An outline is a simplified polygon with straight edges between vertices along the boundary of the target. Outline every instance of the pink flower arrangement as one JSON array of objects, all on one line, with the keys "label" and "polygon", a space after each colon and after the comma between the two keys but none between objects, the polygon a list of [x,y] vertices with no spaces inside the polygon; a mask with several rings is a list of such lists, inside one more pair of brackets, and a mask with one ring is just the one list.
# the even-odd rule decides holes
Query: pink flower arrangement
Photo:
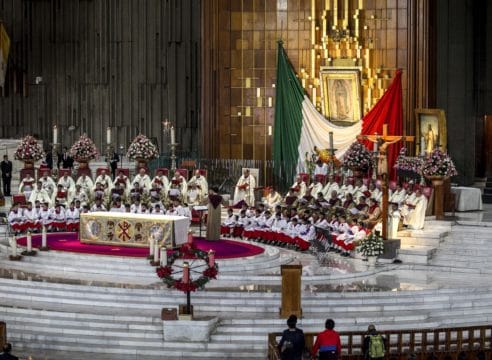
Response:
[{"label": "pink flower arrangement", "polygon": [[438,149],[436,149],[424,160],[422,168],[422,174],[426,177],[440,176],[445,177],[449,177],[454,176],[458,174],[454,164],[452,160],[448,154]]},{"label": "pink flower arrangement", "polygon": [[93,141],[85,134],[82,134],[78,140],[74,143],[70,150],[72,157],[77,161],[85,160],[86,161],[95,159],[99,156],[99,152]]},{"label": "pink flower arrangement", "polygon": [[399,171],[406,172],[413,172],[417,174],[420,174],[423,163],[422,159],[418,157],[414,157],[406,156],[407,149],[403,147],[400,151],[397,159],[395,163],[394,168]]},{"label": "pink flower arrangement", "polygon": [[157,147],[144,135],[140,134],[133,140],[128,149],[127,153],[127,157],[132,160],[142,159],[149,160],[156,158],[159,154],[158,155]]},{"label": "pink flower arrangement", "polygon": [[24,161],[28,160],[32,160],[36,161],[44,158],[45,153],[42,148],[34,137],[30,135],[28,135],[22,139],[15,153],[15,159]]},{"label": "pink flower arrangement", "polygon": [[342,163],[344,167],[352,170],[356,170],[367,171],[372,163],[372,158],[371,154],[363,144],[359,142],[354,142],[349,148],[345,154],[343,158],[343,163]]}]

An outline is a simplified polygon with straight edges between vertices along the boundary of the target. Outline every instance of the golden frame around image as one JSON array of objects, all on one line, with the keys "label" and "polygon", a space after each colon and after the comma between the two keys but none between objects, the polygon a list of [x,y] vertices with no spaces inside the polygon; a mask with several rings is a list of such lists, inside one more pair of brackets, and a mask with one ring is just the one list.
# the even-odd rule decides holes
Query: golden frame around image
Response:
[{"label": "golden frame around image", "polygon": [[416,155],[428,155],[434,148],[439,147],[442,151],[447,151],[447,133],[445,111],[442,109],[436,109],[420,108],[415,110],[416,147]]},{"label": "golden frame around image", "polygon": [[337,125],[344,126],[349,126],[354,124],[361,120],[362,116],[361,88],[360,71],[358,68],[336,67],[321,67],[320,73],[322,98],[322,107],[323,113],[328,120]]}]

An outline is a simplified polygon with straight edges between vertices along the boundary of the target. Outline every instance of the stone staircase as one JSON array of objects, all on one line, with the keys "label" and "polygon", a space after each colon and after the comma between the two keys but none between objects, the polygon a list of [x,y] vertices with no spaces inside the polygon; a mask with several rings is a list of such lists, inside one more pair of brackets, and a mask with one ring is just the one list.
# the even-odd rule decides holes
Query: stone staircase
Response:
[{"label": "stone staircase", "polygon": [[397,234],[401,241],[401,247],[398,252],[398,257],[403,263],[424,264],[428,264],[435,254],[440,245],[451,232],[452,228],[452,222],[448,221],[437,221],[429,217],[425,223],[425,228],[421,230],[402,230]]}]

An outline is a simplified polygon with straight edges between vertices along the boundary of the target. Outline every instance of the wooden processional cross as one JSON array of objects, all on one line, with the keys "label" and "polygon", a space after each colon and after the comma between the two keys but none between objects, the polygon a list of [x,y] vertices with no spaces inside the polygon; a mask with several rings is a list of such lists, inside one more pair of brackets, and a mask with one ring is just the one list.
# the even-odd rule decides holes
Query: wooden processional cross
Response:
[{"label": "wooden processional cross", "polygon": [[389,145],[401,141],[405,141],[414,142],[414,136],[396,136],[387,134],[387,124],[383,124],[383,134],[381,135],[376,134],[372,135],[360,135],[356,138],[360,140],[368,140],[378,144],[378,160],[377,175],[381,177],[382,183],[382,191],[383,195],[382,200],[382,233],[383,239],[387,239],[388,206],[388,170],[387,149]]}]

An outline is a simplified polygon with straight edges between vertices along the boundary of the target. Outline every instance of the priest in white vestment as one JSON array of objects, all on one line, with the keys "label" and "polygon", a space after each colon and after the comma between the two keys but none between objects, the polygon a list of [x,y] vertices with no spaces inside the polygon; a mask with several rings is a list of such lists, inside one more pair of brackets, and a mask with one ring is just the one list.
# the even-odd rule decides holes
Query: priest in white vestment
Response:
[{"label": "priest in white vestment", "polygon": [[138,183],[140,188],[146,193],[150,191],[151,187],[151,181],[150,177],[146,173],[144,168],[140,168],[139,172],[134,178],[132,182],[133,184]]},{"label": "priest in white vestment", "polygon": [[51,201],[50,197],[48,193],[42,186],[42,182],[38,181],[35,189],[32,191],[30,196],[28,200],[34,206],[35,206],[35,202],[38,201],[41,203],[45,203],[46,202],[50,203]]},{"label": "priest in white vestment", "polygon": [[113,183],[112,178],[106,174],[106,170],[102,170],[100,175],[96,178],[95,183],[100,183],[104,186],[102,187],[106,187],[110,190],[112,189]]},{"label": "priest in white vestment", "polygon": [[254,177],[250,173],[249,169],[245,169],[243,174],[239,179],[237,183],[235,188],[234,199],[234,205],[236,205],[242,201],[246,202],[249,206],[253,206],[255,198],[254,195],[254,190],[256,186],[256,181]]},{"label": "priest in white vestment", "polygon": [[194,175],[190,180],[189,179],[188,186],[193,182],[196,186],[197,190],[199,190],[201,194],[200,194],[202,198],[204,198],[209,195],[208,194],[208,183],[205,177],[201,175],[200,170],[196,170]]},{"label": "priest in white vestment", "polygon": [[92,179],[85,174],[83,174],[77,179],[76,184],[76,185],[80,185],[82,189],[83,190],[89,195],[94,187],[94,183],[93,183]]},{"label": "priest in white vestment", "polygon": [[407,201],[407,209],[404,214],[402,210],[404,217],[403,223],[413,230],[423,229],[425,220],[425,216],[428,202],[426,197],[422,193],[420,189],[415,190],[415,196],[412,201]]}]

